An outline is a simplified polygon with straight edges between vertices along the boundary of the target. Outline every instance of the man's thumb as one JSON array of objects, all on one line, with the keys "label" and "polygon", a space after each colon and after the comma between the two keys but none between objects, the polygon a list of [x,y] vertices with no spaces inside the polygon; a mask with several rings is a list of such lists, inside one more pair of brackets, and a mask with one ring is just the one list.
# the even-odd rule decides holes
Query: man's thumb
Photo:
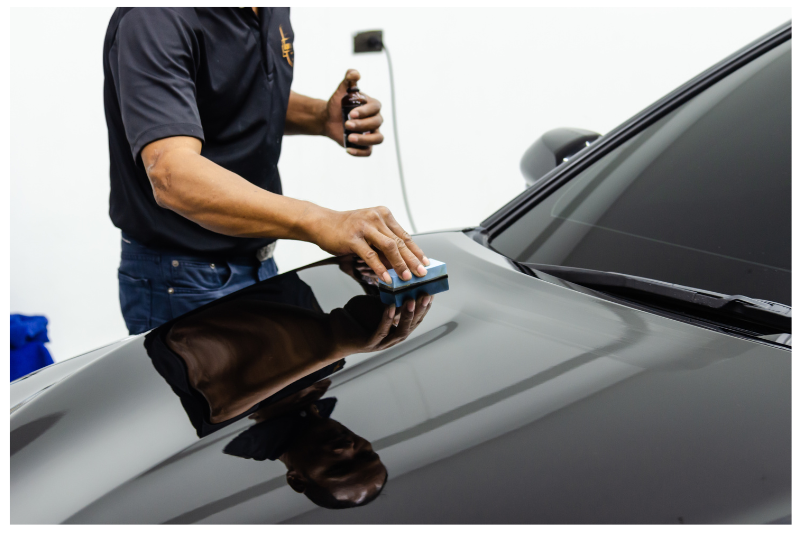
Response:
[{"label": "man's thumb", "polygon": [[354,69],[348,69],[339,87],[340,90],[346,91],[346,89],[350,87],[351,84],[355,84],[360,79],[360,75],[358,71]]}]

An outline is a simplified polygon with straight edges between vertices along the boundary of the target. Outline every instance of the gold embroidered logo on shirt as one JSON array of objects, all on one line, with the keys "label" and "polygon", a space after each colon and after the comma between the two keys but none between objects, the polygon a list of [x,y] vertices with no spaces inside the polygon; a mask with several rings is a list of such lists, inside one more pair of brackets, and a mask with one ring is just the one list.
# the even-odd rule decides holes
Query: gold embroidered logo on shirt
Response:
[{"label": "gold embroidered logo on shirt", "polygon": [[282,55],[288,62],[289,66],[293,66],[292,62],[291,57],[294,53],[292,49],[292,44],[287,42],[289,38],[283,33],[282,24],[279,28],[281,35],[281,43]]}]

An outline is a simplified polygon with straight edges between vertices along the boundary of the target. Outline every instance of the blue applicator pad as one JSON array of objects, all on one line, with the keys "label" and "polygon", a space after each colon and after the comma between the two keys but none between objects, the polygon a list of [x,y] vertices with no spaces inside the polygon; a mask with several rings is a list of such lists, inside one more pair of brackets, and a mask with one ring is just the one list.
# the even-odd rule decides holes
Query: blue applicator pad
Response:
[{"label": "blue applicator pad", "polygon": [[380,298],[383,303],[389,305],[393,304],[398,308],[402,306],[406,300],[415,300],[421,296],[426,295],[431,296],[449,290],[448,278],[444,277],[424,283],[420,285],[408,288],[404,288],[397,292],[390,292],[380,289]]},{"label": "blue applicator pad", "polygon": [[423,277],[412,276],[411,280],[405,281],[400,279],[393,268],[388,271],[392,281],[391,285],[387,284],[381,278],[379,281],[379,286],[381,290],[385,290],[391,292],[397,292],[406,288],[440,278],[447,275],[446,263],[430,259],[430,264],[426,266],[427,274]]}]

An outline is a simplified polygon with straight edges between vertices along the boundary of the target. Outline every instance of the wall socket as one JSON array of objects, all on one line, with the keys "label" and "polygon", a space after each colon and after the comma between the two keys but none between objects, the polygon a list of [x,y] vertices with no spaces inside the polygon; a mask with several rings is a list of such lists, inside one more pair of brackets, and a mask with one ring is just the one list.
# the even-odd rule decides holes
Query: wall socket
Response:
[{"label": "wall socket", "polygon": [[353,36],[353,53],[375,52],[379,52],[383,50],[383,30],[373,30],[369,31],[359,32]]}]

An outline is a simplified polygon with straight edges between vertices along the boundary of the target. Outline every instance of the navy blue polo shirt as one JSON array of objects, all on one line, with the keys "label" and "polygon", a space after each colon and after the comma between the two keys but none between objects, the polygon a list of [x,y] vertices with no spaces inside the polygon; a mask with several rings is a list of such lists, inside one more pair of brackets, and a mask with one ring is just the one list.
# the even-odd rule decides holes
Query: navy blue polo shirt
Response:
[{"label": "navy blue polo shirt", "polygon": [[273,239],[235,238],[212,232],[172,211],[157,205],[141,159],[141,149],[153,141],[174,136],[190,136],[201,140],[203,156],[260,187],[278,194],[282,193],[278,164],[294,64],[294,37],[289,18],[289,8],[260,8],[258,17],[251,8],[118,8],[110,20],[104,44],[104,104],[109,137],[111,190],[109,212],[113,224],[138,241],[151,248],[200,254],[237,255],[253,252]]}]

